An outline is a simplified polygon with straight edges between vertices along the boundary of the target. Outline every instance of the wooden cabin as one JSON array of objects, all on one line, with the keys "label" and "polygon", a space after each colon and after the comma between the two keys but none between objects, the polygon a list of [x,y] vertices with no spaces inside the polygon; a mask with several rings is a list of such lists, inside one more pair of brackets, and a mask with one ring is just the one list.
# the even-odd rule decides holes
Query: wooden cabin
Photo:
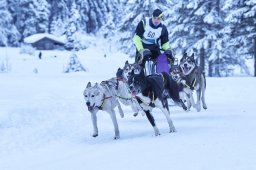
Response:
[{"label": "wooden cabin", "polygon": [[58,37],[54,35],[46,33],[41,33],[43,34],[35,34],[28,37],[24,38],[24,42],[31,45],[38,50],[49,50],[60,49],[64,49],[65,41],[63,38]]}]

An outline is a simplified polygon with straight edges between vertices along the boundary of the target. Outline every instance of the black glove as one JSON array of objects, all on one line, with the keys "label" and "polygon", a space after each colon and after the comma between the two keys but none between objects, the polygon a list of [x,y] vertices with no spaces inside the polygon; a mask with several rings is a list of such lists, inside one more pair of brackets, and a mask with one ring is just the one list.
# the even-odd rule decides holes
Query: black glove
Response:
[{"label": "black glove", "polygon": [[139,58],[139,63],[142,63],[143,59],[145,61],[146,60],[150,60],[150,59],[152,55],[151,51],[147,49],[143,49],[139,51],[139,52],[141,56],[140,60]]},{"label": "black glove", "polygon": [[171,64],[175,63],[174,62],[174,58],[171,50],[169,49],[167,49],[164,53],[167,57]]}]

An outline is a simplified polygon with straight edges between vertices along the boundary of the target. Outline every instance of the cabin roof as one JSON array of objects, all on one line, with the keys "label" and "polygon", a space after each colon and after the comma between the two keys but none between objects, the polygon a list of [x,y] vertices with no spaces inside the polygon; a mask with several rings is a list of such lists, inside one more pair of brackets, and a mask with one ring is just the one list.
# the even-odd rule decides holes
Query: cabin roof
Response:
[{"label": "cabin roof", "polygon": [[40,33],[38,34],[34,34],[25,38],[24,37],[24,42],[27,43],[35,43],[45,38],[46,38],[61,44],[65,44],[65,38],[61,37],[58,37],[52,34],[44,33]]}]

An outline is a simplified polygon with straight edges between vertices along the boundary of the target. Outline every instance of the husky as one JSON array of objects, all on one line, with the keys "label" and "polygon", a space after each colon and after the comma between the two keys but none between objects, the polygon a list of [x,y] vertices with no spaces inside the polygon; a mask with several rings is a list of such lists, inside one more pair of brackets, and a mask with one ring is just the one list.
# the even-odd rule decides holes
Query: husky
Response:
[{"label": "husky", "polygon": [[[138,74],[134,74],[130,76],[128,81],[129,87],[135,97],[143,110],[145,113],[154,130],[156,136],[160,135],[159,131],[155,123],[154,117],[153,117],[152,113],[152,109],[155,107],[159,108],[164,114],[166,118],[169,125],[170,132],[175,132],[176,130],[170,117],[170,114],[168,106],[168,102],[164,92],[165,88],[165,85],[168,84],[168,79],[169,75],[166,73],[161,74],[163,75],[155,75],[145,76],[143,71],[139,71],[141,72]],[[136,73],[137,72],[136,67],[135,66],[134,72]]]},{"label": "husky", "polygon": [[[184,54],[180,60],[180,66],[182,73],[182,79],[185,80],[181,82],[184,86],[184,90],[188,92],[186,93],[190,95],[192,104],[196,109],[199,112],[201,109],[201,101],[204,109],[207,109],[207,106],[205,100],[206,80],[205,75],[200,67],[198,66],[197,65],[194,58],[194,53],[190,56],[186,54],[188,53],[184,53]],[[196,103],[194,101],[192,91],[196,91],[197,100]]]},{"label": "husky", "polygon": [[[169,75],[166,71],[160,73],[154,74],[152,75],[156,76],[165,75],[165,77],[164,77],[167,83],[168,84],[164,84],[164,90],[163,94],[165,98],[171,99],[175,104],[181,107],[185,110],[187,110],[187,106],[184,103],[182,99],[179,95],[179,86],[177,82],[170,76]],[[145,70],[138,64],[134,64],[132,73],[131,74],[131,75],[136,74],[141,74],[144,70],[144,74],[145,74]]]},{"label": "husky", "polygon": [[[112,78],[104,82],[110,84],[114,84],[115,86],[116,87],[112,89],[112,93],[114,93],[116,98],[121,102],[119,103],[121,103],[126,106],[130,106],[134,113],[133,116],[137,116],[140,110],[141,110],[137,101],[132,95],[129,89],[128,85],[125,80],[120,78],[120,75],[119,77],[117,76],[116,78]],[[119,68],[118,71],[119,72],[120,72]],[[143,113],[142,115],[144,115]]]},{"label": "husky", "polygon": [[182,72],[180,67],[177,63],[177,65],[173,65],[171,70],[170,73],[171,78],[178,84],[178,90],[180,99],[182,100],[185,105],[186,102],[186,108],[188,108],[183,110],[189,111],[192,105],[194,106],[195,104],[193,97],[193,94],[191,89],[187,87],[186,82],[186,81],[182,79]]},{"label": "husky", "polygon": [[127,61],[126,61],[124,66],[123,69],[119,68],[117,72],[117,77],[121,80],[125,80],[123,81],[128,82],[128,80],[132,73],[134,69],[135,64],[132,64]]},{"label": "husky", "polygon": [[93,137],[97,137],[98,136],[97,117],[96,115],[99,110],[106,111],[110,116],[113,123],[114,129],[115,134],[114,139],[119,139],[120,137],[118,125],[114,108],[117,106],[121,117],[123,118],[124,116],[121,106],[119,102],[115,96],[115,93],[113,93],[115,86],[114,84],[107,83],[104,81],[100,83],[101,84],[96,83],[92,86],[90,81],[87,85],[86,88],[83,93],[86,104],[88,108],[88,110],[91,114],[91,116],[93,127]]},{"label": "husky", "polygon": [[[134,112],[133,116],[137,116],[139,112],[141,109],[137,101],[132,95],[130,89],[129,91],[128,81],[129,77],[133,74],[135,64],[132,64],[127,61],[126,61],[124,66],[121,70],[121,68],[118,68],[116,75],[116,77],[118,81],[118,98],[121,103],[127,106],[129,105],[133,108],[132,109]],[[142,113],[142,116],[144,116],[144,112],[140,112]]]}]

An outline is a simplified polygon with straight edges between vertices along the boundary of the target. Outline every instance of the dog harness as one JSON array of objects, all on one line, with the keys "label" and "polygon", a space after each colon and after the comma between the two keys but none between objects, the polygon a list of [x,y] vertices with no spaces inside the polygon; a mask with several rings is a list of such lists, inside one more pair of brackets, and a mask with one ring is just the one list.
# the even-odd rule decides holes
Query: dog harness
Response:
[{"label": "dog harness", "polygon": [[104,94],[101,105],[99,106],[94,106],[96,107],[100,110],[104,109],[103,108],[104,103],[106,99],[109,99],[113,97],[111,96],[106,97],[105,94]]},{"label": "dog harness", "polygon": [[[190,84],[189,86],[187,83],[183,83],[185,84],[182,83],[182,84],[186,86],[188,88],[192,90],[193,90],[193,89],[195,86],[196,82],[196,78],[194,78]],[[181,81],[181,80],[180,79],[180,81]]]},{"label": "dog harness", "polygon": [[[154,91],[153,94],[152,99],[154,99],[150,101],[152,102],[148,103],[144,101],[138,96],[135,95],[134,98],[138,100],[139,103],[142,103],[148,106],[155,107],[154,100],[155,102],[155,100]],[[150,97],[150,92],[149,90],[148,96]]]},{"label": "dog harness", "polygon": [[115,95],[117,97],[124,100],[132,100],[132,98],[126,98],[121,96]]},{"label": "dog harness", "polygon": [[[123,78],[120,77],[115,79],[117,79],[116,88],[117,91],[118,89],[119,81],[122,81],[126,83]],[[117,97],[121,99],[125,100],[129,101],[127,100],[132,100],[132,97],[128,98],[122,97],[123,96],[114,95]]]}]

